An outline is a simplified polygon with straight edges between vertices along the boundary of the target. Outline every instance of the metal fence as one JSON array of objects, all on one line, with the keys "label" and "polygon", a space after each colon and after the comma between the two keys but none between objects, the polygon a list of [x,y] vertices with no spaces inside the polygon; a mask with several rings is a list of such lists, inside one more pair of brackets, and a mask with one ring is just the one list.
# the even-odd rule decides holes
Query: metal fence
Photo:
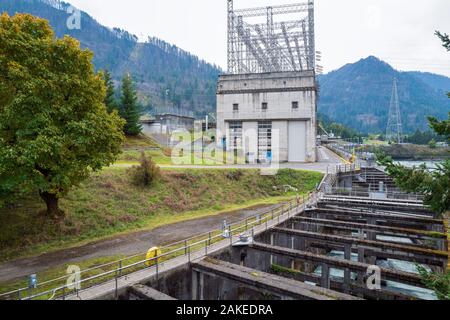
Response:
[{"label": "metal fence", "polygon": [[405,193],[401,192],[391,192],[387,191],[383,192],[380,192],[376,190],[359,190],[342,188],[338,188],[332,187],[334,188],[325,188],[325,195],[332,195],[352,197],[357,197],[382,200],[383,199],[400,200],[404,200],[421,202],[424,200],[424,196],[416,194]]},{"label": "metal fence", "polygon": [[[43,300],[64,299],[69,295],[79,295],[80,292],[98,285],[111,281],[115,281],[117,295],[118,279],[135,272],[146,269],[154,268],[157,278],[159,273],[159,266],[163,263],[184,255],[188,257],[188,261],[191,262],[191,253],[195,252],[204,251],[205,257],[208,253],[208,249],[214,244],[227,239],[224,235],[224,229],[218,229],[181,241],[164,246],[160,248],[161,254],[150,259],[145,258],[147,253],[142,253],[127,257],[122,259],[83,270],[78,273],[80,281],[67,282],[73,274],[66,275],[37,284],[36,288],[23,287],[6,293],[0,294],[0,300]],[[255,227],[264,226],[267,231],[270,223],[278,221],[287,213],[289,218],[293,210],[298,210],[302,205],[305,210],[307,202],[313,201],[317,201],[317,194],[313,193],[306,197],[297,197],[273,209],[263,213],[257,214],[240,221],[227,226],[227,232],[229,233],[230,245],[233,245],[233,237],[241,233],[246,233],[251,232],[251,236],[254,236]],[[85,275],[84,279],[81,278]]]}]

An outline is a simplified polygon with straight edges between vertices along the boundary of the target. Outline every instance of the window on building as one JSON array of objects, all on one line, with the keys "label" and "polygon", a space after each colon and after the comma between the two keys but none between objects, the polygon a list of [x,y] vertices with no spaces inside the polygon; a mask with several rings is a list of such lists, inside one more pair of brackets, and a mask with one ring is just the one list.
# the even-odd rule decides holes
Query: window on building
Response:
[{"label": "window on building", "polygon": [[262,104],[262,110],[265,111],[268,109],[268,103],[264,102]]},{"label": "window on building", "polygon": [[298,109],[299,108],[299,104],[298,101],[294,101],[293,103],[292,101],[292,109]]},{"label": "window on building", "polygon": [[233,111],[235,112],[239,111],[239,104],[233,104]]}]

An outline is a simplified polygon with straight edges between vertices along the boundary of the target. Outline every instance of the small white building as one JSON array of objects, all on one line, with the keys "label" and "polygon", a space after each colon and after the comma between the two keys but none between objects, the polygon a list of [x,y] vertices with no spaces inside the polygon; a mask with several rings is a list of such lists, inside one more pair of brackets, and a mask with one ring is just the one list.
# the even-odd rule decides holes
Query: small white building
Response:
[{"label": "small white building", "polygon": [[290,71],[286,72],[256,73],[252,74],[237,74],[223,75],[219,77],[217,91],[217,141],[219,146],[229,151],[238,150],[244,155],[249,163],[265,163],[273,161],[286,162],[316,162],[316,147],[317,125],[316,121],[317,105],[317,90],[314,71]]},{"label": "small white building", "polygon": [[169,135],[176,131],[190,131],[194,130],[194,123],[195,119],[193,117],[174,114],[158,114],[151,118],[145,117],[141,118],[140,122],[143,129],[143,133],[148,135],[155,134],[164,134]]}]

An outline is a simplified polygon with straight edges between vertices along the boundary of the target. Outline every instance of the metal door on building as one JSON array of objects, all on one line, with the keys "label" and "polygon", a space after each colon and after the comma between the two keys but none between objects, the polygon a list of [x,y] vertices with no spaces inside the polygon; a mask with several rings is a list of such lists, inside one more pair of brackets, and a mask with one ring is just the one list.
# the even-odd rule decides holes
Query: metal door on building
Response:
[{"label": "metal door on building", "polygon": [[229,148],[232,151],[242,150],[242,145],[243,127],[242,122],[231,122],[230,121],[229,126],[230,133]]},{"label": "metal door on building", "polygon": [[288,135],[289,143],[289,162],[306,162],[306,121],[290,121],[289,124],[289,137]]},{"label": "metal door on building", "polygon": [[258,163],[270,163],[272,159],[272,122],[270,121],[258,122]]}]

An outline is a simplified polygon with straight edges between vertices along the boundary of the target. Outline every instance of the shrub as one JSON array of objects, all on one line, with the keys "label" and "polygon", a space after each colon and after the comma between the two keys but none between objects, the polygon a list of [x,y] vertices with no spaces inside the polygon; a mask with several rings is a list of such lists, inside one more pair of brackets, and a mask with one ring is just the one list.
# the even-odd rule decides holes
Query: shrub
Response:
[{"label": "shrub", "polygon": [[171,157],[172,155],[172,149],[167,147],[163,149],[163,154],[168,157]]},{"label": "shrub", "polygon": [[240,181],[243,175],[243,171],[241,170],[234,170],[227,173],[226,176],[229,180],[236,181]]},{"label": "shrub", "polygon": [[141,157],[140,164],[139,166],[135,166],[130,169],[130,176],[133,184],[137,186],[150,186],[161,177],[160,169],[152,159],[151,157],[147,157],[143,151]]}]

